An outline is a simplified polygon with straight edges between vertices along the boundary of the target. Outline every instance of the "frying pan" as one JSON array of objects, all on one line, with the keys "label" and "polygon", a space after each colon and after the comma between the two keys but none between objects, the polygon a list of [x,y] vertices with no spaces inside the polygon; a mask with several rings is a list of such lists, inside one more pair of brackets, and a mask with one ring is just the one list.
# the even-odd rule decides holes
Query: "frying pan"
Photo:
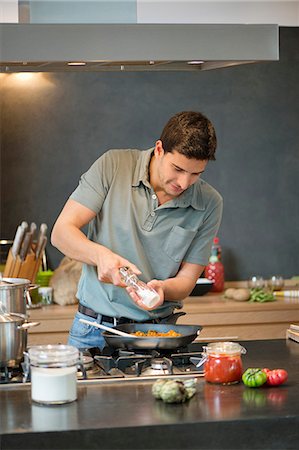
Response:
[{"label": "frying pan", "polygon": [[197,325],[185,325],[163,324],[153,324],[135,323],[133,324],[124,324],[113,327],[115,329],[127,333],[133,333],[140,331],[145,333],[149,330],[153,330],[165,333],[171,330],[181,334],[181,336],[175,337],[144,337],[134,336],[126,337],[113,334],[107,331],[101,332],[108,345],[114,348],[121,348],[130,350],[133,349],[176,349],[180,347],[183,347],[190,343],[195,339],[202,329],[202,327]]}]

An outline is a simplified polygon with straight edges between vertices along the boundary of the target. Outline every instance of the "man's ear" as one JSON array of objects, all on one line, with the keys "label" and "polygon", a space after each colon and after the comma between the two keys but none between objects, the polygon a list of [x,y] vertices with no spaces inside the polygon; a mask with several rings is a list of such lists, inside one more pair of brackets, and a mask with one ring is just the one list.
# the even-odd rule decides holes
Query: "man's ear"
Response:
[{"label": "man's ear", "polygon": [[163,156],[164,152],[163,145],[161,140],[157,140],[155,146],[155,148],[154,153],[156,157],[160,157]]}]

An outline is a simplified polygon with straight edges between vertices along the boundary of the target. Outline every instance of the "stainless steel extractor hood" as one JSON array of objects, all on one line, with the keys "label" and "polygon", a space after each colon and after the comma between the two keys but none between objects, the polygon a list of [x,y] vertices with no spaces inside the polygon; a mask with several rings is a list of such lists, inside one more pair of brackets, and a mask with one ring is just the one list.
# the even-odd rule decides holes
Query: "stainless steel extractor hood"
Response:
[{"label": "stainless steel extractor hood", "polygon": [[215,24],[0,24],[0,71],[5,73],[25,71],[44,72],[71,71],[139,71],[176,70],[197,71],[261,61],[274,61],[279,59],[279,32],[278,25],[267,24],[263,25]]}]

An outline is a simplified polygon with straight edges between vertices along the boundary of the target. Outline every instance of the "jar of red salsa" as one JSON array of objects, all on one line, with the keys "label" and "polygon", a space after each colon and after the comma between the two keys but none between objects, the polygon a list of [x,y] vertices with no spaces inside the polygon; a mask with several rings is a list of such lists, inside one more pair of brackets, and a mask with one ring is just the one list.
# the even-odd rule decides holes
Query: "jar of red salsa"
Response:
[{"label": "jar of red salsa", "polygon": [[205,359],[204,372],[205,380],[211,383],[226,384],[232,384],[241,381],[243,371],[242,364],[241,355],[246,353],[246,349],[237,343],[231,342],[215,342],[207,345],[203,349],[205,353]]}]

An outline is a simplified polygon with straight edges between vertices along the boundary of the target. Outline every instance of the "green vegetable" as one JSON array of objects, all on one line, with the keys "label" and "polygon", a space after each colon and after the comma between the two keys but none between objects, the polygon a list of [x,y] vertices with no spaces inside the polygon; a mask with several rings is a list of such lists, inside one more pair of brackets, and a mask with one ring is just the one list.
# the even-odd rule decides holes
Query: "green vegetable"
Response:
[{"label": "green vegetable", "polygon": [[186,390],[186,394],[188,400],[189,399],[196,393],[196,379],[190,379],[183,382]]},{"label": "green vegetable", "polygon": [[267,376],[265,372],[260,368],[249,368],[243,373],[242,378],[242,380],[245,385],[249,387],[259,387],[266,383],[267,379]]},{"label": "green vegetable", "polygon": [[156,399],[160,399],[167,403],[180,403],[184,402],[192,397],[196,392],[196,380],[191,379],[184,381],[179,380],[159,379],[153,384],[152,389],[152,394]]},{"label": "green vegetable", "polygon": [[152,393],[155,398],[160,399],[161,399],[161,389],[163,385],[167,382],[167,379],[159,379],[153,384],[152,389]]},{"label": "green vegetable", "polygon": [[250,292],[250,302],[263,302],[276,301],[276,299],[272,292],[261,288],[252,288]]},{"label": "green vegetable", "polygon": [[192,387],[186,387],[186,399],[188,400],[194,396],[196,392],[196,388]]},{"label": "green vegetable", "polygon": [[178,381],[172,380],[170,380],[165,383],[162,387],[160,393],[161,398],[164,402],[169,403],[181,403],[185,401],[187,396],[186,395],[186,390],[183,383]]}]

